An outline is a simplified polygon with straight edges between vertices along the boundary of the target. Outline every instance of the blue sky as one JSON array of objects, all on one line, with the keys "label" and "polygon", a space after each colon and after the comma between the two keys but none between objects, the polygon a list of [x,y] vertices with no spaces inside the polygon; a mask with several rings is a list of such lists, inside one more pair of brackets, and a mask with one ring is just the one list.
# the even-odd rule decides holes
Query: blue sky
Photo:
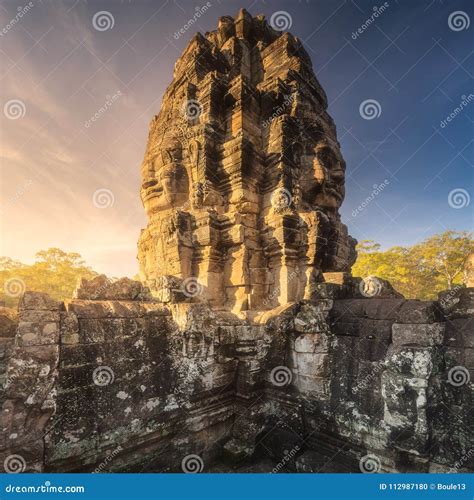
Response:
[{"label": "blue sky", "polygon": [[[215,30],[219,15],[235,15],[242,6],[255,15],[262,13],[268,18],[283,10],[291,32],[300,38],[312,59],[315,73],[328,95],[330,113],[335,120],[346,165],[346,199],[340,213],[356,239],[373,239],[385,246],[412,244],[444,229],[472,230],[473,184],[474,64],[473,44],[474,2],[467,0],[390,0],[372,24],[365,23],[384,3],[371,0],[320,0],[214,1],[198,21],[177,40],[174,36],[206,1],[52,1],[6,2],[0,3],[1,99],[1,254],[29,262],[37,250],[55,246],[81,253],[92,267],[113,276],[132,275],[136,273],[136,240],[146,221],[139,197],[139,168],[144,152],[150,119],[159,111],[162,95],[172,78],[173,65],[195,32]],[[93,16],[100,11],[109,11],[113,26],[101,32],[93,28]],[[92,198],[99,188],[112,193],[106,208],[99,208]],[[375,100],[376,118],[365,119],[363,102]],[[87,122],[106,102],[113,101],[95,122]],[[390,182],[376,195],[372,191],[386,180]],[[442,123],[453,112],[452,121]]]}]

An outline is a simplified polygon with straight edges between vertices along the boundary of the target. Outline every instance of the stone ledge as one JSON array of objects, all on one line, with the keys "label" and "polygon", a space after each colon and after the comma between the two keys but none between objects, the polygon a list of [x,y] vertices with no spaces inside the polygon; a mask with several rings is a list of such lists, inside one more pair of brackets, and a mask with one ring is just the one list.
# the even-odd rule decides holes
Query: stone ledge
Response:
[{"label": "stone ledge", "polygon": [[399,346],[404,345],[434,346],[443,344],[445,335],[446,323],[416,324],[403,324],[395,323],[392,327],[392,339],[393,345]]}]

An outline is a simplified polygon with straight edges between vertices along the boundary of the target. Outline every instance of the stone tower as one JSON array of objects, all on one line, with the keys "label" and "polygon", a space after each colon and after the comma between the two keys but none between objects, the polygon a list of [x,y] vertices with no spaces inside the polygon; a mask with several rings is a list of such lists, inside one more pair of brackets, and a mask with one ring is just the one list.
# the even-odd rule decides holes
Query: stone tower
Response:
[{"label": "stone tower", "polygon": [[195,35],[175,66],[173,81],[165,93],[160,113],[152,119],[142,170],[141,196],[149,221],[139,240],[139,257],[142,280],[165,301],[188,300],[199,295],[214,306],[234,311],[263,310],[311,297],[315,283],[324,281],[324,273],[348,272],[355,259],[355,243],[341,222],[338,210],[344,198],[345,164],[341,154],[333,121],[327,112],[327,98],[313,72],[309,56],[295,36],[273,30],[262,16],[253,17],[243,9],[236,18],[221,17],[216,31]]}]

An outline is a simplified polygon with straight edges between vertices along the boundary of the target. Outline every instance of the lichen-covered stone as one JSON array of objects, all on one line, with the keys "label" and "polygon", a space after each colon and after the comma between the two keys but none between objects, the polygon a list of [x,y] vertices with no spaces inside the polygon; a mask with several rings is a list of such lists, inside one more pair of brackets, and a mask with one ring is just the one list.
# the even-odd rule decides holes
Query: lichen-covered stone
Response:
[{"label": "lichen-covered stone", "polygon": [[442,345],[444,340],[446,327],[445,323],[415,324],[404,324],[394,323],[392,329],[392,341],[394,345],[406,346],[409,345],[429,346]]},{"label": "lichen-covered stone", "polygon": [[139,240],[140,273],[147,286],[129,279],[111,280],[104,276],[82,281],[67,307],[42,293],[28,292],[21,299],[18,319],[0,314],[0,370],[4,390],[0,392],[0,461],[15,453],[25,458],[27,471],[74,472],[180,472],[189,454],[204,471],[263,470],[258,457],[274,472],[360,472],[362,458],[369,455],[382,472],[421,472],[471,469],[472,437],[467,430],[472,414],[472,377],[474,373],[473,289],[457,288],[440,295],[439,303],[403,299],[387,282],[374,277],[363,281],[350,275],[355,243],[340,220],[339,208],[344,196],[344,165],[324,93],[312,71],[309,57],[296,37],[271,30],[264,18],[241,11],[236,18],[222,17],[216,31],[194,37],[176,65],[173,82],[167,90],[160,113],[153,119],[142,169],[142,198],[149,221]]}]

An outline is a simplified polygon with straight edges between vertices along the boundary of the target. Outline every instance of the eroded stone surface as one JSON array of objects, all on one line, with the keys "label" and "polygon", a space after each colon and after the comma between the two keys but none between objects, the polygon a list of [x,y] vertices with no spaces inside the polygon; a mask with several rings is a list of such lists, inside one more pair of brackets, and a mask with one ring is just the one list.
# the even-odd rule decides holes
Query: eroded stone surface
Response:
[{"label": "eroded stone surface", "polygon": [[165,302],[178,298],[176,291],[182,291],[181,300],[203,296],[214,305],[235,311],[267,309],[311,296],[315,283],[334,278],[334,273],[348,271],[355,259],[354,242],[341,222],[338,210],[344,198],[345,163],[341,154],[333,121],[327,112],[327,98],[313,72],[310,59],[300,41],[291,34],[274,31],[261,16],[253,18],[244,10],[235,18],[221,18],[217,31],[194,37],[176,64],[173,81],[166,91],[160,113],[153,119],[142,169],[142,199],[150,222],[139,238],[139,256],[142,278]]},{"label": "eroded stone surface", "polygon": [[[438,301],[405,300],[385,281],[372,276],[366,283],[350,275],[354,243],[337,213],[344,194],[344,166],[324,94],[311,69],[308,57],[297,38],[271,30],[263,19],[241,11],[236,18],[221,17],[217,31],[194,37],[178,62],[159,115],[152,122],[142,172],[142,197],[149,221],[138,242],[142,277],[156,296],[152,299],[145,285],[128,279],[110,280],[103,275],[80,283],[74,298],[65,305],[41,293],[27,292],[20,302],[18,323],[0,310],[7,355],[0,359],[0,372],[4,377],[0,423],[0,464],[15,454],[22,457],[26,471],[183,472],[190,455],[201,471],[356,472],[367,470],[419,472],[472,470],[473,441],[467,425],[472,419],[472,378],[474,370],[473,288],[458,288],[442,293]],[[185,104],[199,106],[183,114]]]}]

